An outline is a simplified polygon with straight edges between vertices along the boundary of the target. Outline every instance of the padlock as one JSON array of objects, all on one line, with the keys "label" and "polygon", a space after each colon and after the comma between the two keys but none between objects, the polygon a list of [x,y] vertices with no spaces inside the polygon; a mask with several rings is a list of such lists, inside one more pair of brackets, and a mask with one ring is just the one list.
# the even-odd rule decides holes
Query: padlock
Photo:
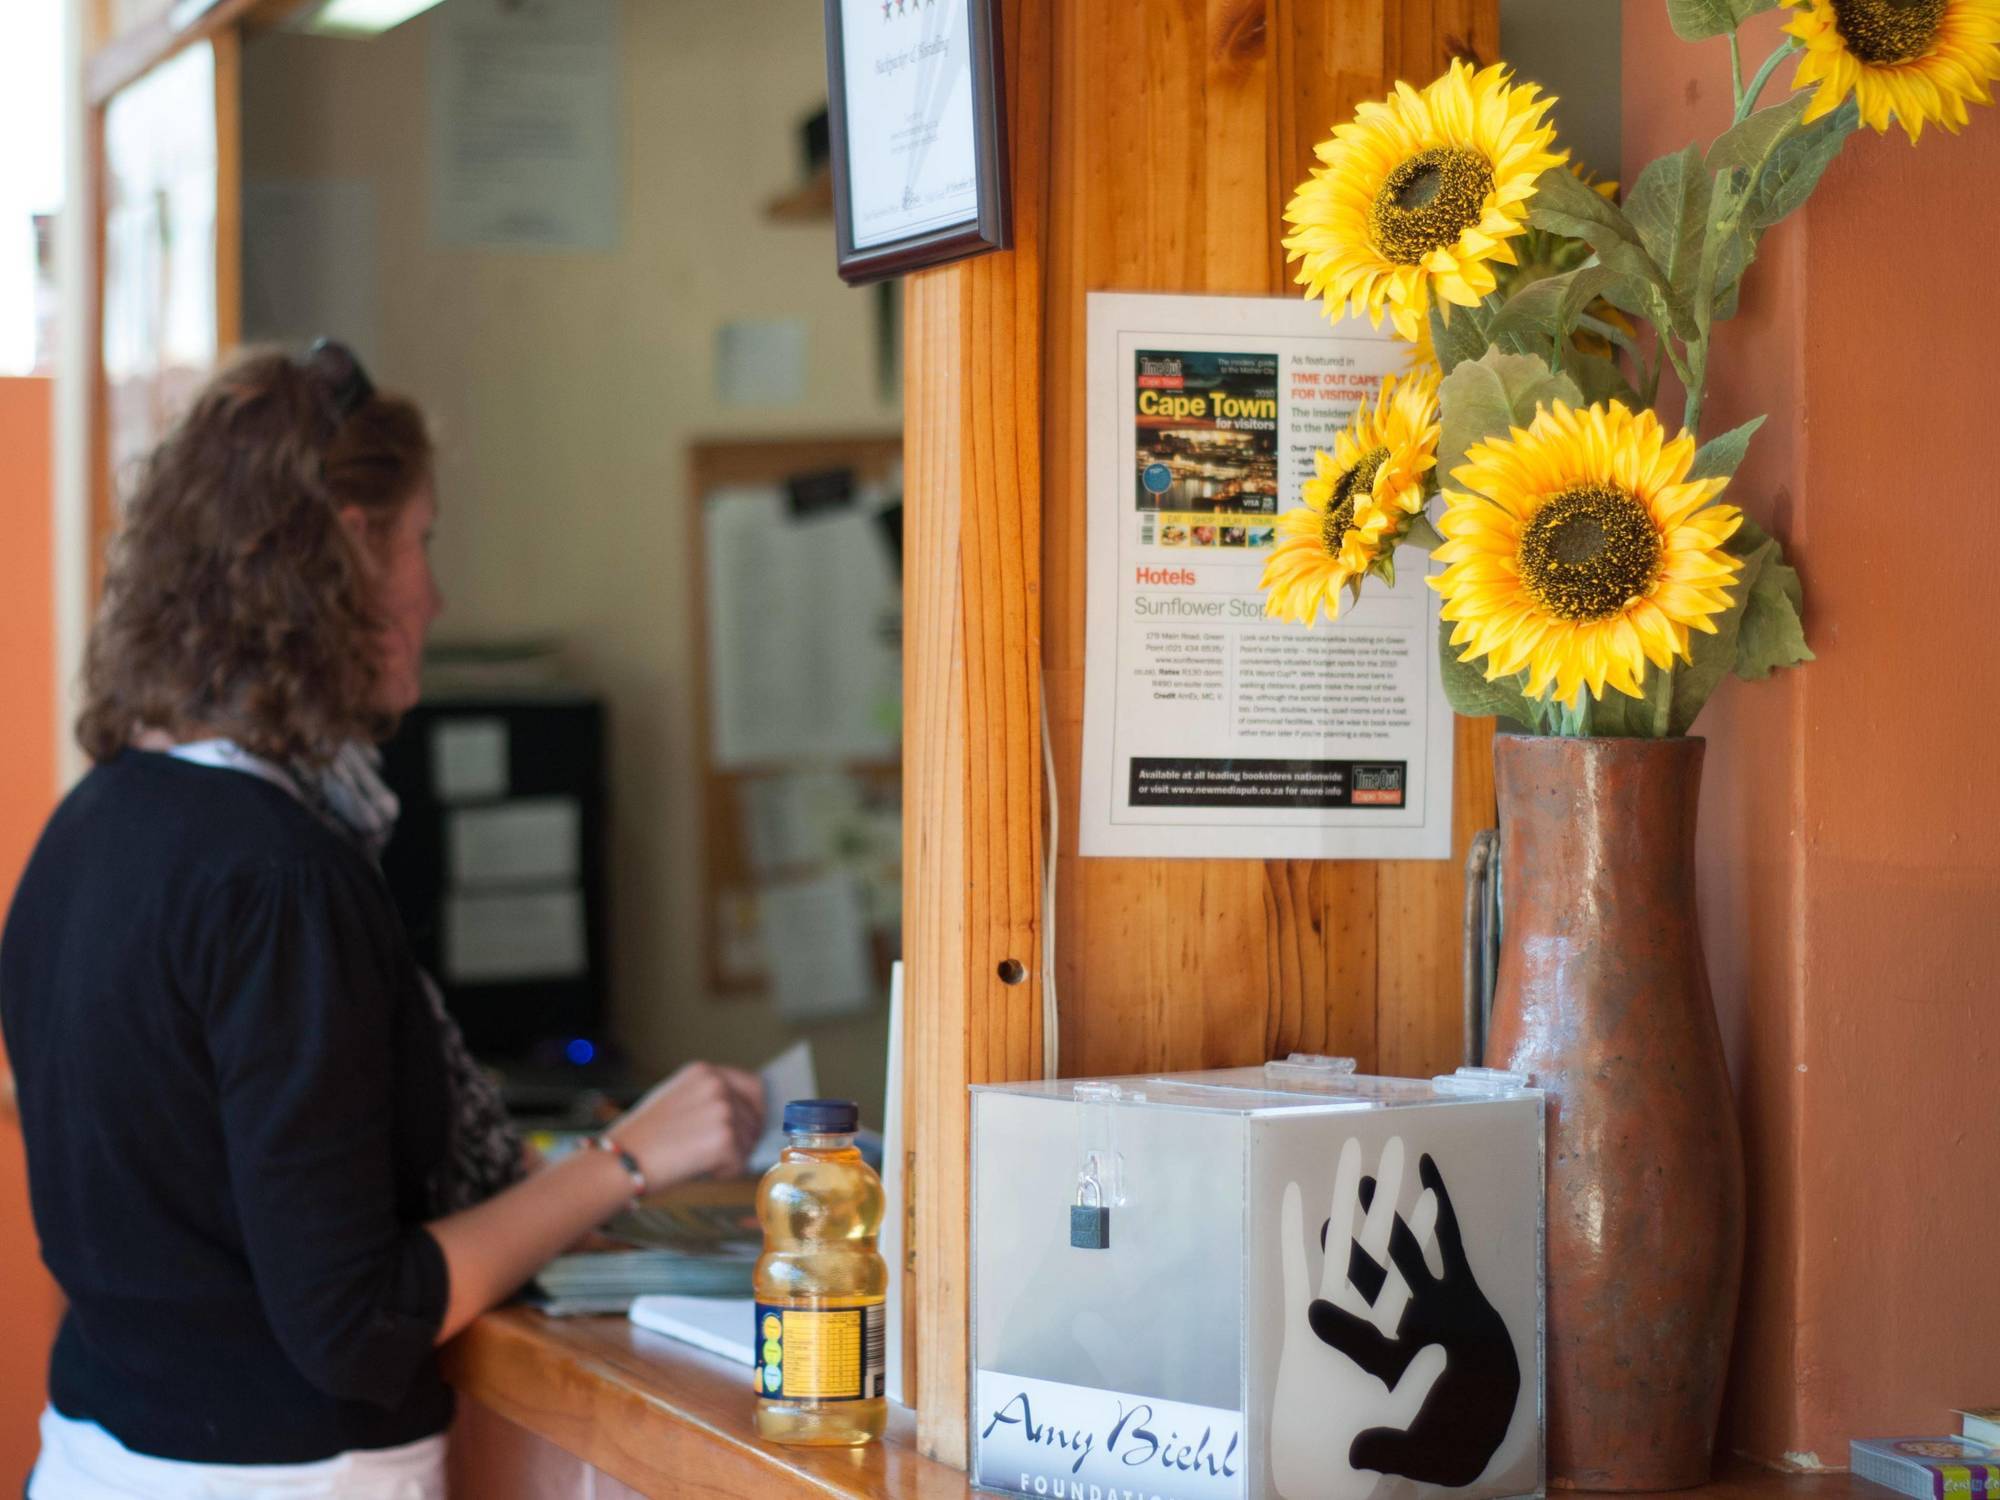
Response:
[{"label": "padlock", "polygon": [[1102,1202],[1102,1192],[1095,1177],[1087,1173],[1080,1175],[1076,1199],[1070,1210],[1070,1242],[1073,1248],[1088,1249],[1104,1249],[1109,1247],[1109,1207]]}]

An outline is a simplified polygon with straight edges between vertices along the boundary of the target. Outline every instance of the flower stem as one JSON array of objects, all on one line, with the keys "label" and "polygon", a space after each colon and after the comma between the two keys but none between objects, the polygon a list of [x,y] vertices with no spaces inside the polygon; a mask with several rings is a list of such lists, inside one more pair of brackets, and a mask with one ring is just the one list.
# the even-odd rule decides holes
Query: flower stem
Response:
[{"label": "flower stem", "polygon": [[[1800,49],[1800,43],[1794,38],[1788,38],[1766,58],[1746,89],[1739,85],[1734,116],[1735,123],[1742,123],[1754,109],[1760,95],[1770,78],[1782,61]],[[1733,31],[1730,37],[1733,61],[1737,45]]]},{"label": "flower stem", "polygon": [[1733,101],[1736,118],[1740,120],[1743,116],[1743,78],[1740,43],[1738,33],[1735,29],[1731,29],[1727,35],[1730,58]]}]

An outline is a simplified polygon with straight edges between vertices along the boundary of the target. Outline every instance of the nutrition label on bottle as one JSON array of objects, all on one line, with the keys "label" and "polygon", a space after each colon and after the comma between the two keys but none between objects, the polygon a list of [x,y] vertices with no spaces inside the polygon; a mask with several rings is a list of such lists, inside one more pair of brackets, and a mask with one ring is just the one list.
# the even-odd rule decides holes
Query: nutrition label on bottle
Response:
[{"label": "nutrition label on bottle", "polygon": [[778,1399],[851,1400],[883,1396],[885,1388],[884,1337],[884,1305],[879,1302],[859,1307],[817,1310],[757,1304],[757,1389],[764,1397]]}]

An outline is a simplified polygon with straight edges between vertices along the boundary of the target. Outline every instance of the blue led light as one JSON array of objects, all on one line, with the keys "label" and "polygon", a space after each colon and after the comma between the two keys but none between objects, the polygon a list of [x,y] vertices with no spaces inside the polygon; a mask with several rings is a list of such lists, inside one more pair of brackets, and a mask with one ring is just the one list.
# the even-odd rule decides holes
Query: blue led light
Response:
[{"label": "blue led light", "polygon": [[565,1054],[569,1061],[578,1066],[586,1065],[593,1061],[596,1049],[588,1039],[577,1038],[569,1041],[565,1047]]}]

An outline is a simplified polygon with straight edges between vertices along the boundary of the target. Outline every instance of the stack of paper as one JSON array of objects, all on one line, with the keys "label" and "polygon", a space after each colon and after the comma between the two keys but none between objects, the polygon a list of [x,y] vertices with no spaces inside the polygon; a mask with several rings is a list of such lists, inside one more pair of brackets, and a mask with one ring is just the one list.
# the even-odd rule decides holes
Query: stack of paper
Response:
[{"label": "stack of paper", "polygon": [[560,1257],[538,1273],[527,1299],[552,1315],[625,1312],[637,1296],[666,1293],[740,1297],[750,1293],[754,1256],[727,1255],[695,1256],[673,1251],[633,1250],[580,1253]]},{"label": "stack of paper", "polygon": [[1854,1475],[1920,1500],[2000,1500],[2000,1451],[1967,1438],[1939,1436],[1850,1441],[1850,1458]]}]

